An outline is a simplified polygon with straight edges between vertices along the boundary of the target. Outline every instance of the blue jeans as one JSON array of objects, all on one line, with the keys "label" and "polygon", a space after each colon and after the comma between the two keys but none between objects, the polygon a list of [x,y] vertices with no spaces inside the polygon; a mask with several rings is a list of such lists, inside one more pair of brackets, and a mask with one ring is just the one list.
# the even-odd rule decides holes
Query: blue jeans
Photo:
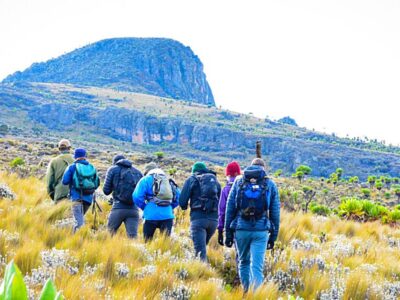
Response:
[{"label": "blue jeans", "polygon": [[192,220],[190,228],[191,232],[191,236],[193,241],[195,252],[196,257],[200,257],[201,261],[207,261],[207,256],[206,247],[209,241],[215,232],[218,225],[218,220],[213,220],[207,219],[203,218],[205,219],[200,219]]},{"label": "blue jeans", "polygon": [[136,238],[138,233],[139,218],[139,214],[137,209],[131,208],[127,209],[123,208],[113,208],[110,213],[107,226],[109,231],[113,236],[117,232],[120,226],[124,223],[125,225],[127,236],[130,238]]},{"label": "blue jeans", "polygon": [[75,220],[75,224],[73,228],[73,229],[74,234],[78,229],[84,225],[84,216],[88,210],[91,204],[84,201],[74,201],[73,203],[72,210],[73,216]]},{"label": "blue jeans", "polygon": [[246,292],[252,285],[255,290],[261,285],[264,279],[263,273],[265,254],[269,237],[268,231],[250,231],[238,230],[235,234],[235,240],[238,253],[239,264],[238,266],[240,279],[244,289]]}]

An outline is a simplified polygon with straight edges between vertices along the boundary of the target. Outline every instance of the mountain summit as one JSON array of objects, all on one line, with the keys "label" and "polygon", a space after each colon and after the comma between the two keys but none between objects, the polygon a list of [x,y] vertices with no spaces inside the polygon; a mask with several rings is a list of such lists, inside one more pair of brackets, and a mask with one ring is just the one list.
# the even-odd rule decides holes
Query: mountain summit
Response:
[{"label": "mountain summit", "polygon": [[34,64],[23,72],[17,72],[4,79],[3,83],[7,83],[24,81],[33,82],[62,83],[102,87],[172,98],[209,105],[215,105],[213,95],[203,70],[203,66],[200,60],[190,48],[174,40],[162,38],[115,38],[100,41],[86,46],[46,62]]}]

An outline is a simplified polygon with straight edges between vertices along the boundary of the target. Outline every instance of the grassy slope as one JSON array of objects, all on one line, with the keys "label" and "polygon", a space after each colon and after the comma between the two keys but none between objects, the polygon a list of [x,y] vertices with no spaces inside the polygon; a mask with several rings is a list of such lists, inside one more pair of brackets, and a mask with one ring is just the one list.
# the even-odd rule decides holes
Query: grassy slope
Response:
[{"label": "grassy slope", "polygon": [[[0,254],[3,259],[0,278],[6,262],[13,258],[27,276],[31,291],[38,292],[42,286],[35,279],[38,274],[55,274],[56,283],[68,299],[101,299],[107,296],[117,299],[159,298],[173,292],[190,293],[193,299],[215,299],[217,295],[222,299],[242,299],[243,294],[240,288],[232,288],[225,283],[231,281],[235,272],[233,250],[220,247],[214,237],[208,247],[211,267],[192,258],[193,249],[189,236],[189,223],[188,214],[178,210],[174,235],[169,239],[158,235],[152,243],[144,244],[142,237],[135,241],[127,240],[123,229],[114,237],[109,236],[104,227],[109,207],[105,202],[101,202],[104,212],[100,214],[98,230],[91,230],[93,223],[93,214],[87,214],[87,225],[76,234],[72,236],[69,226],[54,225],[70,217],[70,203],[66,202],[54,207],[47,197],[43,183],[35,178],[19,179],[15,176],[1,173],[0,181],[9,185],[17,194],[17,199],[13,201],[2,199],[0,203]],[[397,262],[400,258],[400,233],[398,229],[376,223],[356,223],[335,218],[326,218],[283,212],[279,242],[274,253],[267,252],[267,276],[272,274],[275,278],[254,295],[248,294],[245,299],[272,299],[292,293],[311,300],[324,292],[333,294],[336,290],[346,299],[364,299],[368,293],[371,299],[381,299],[391,284],[399,284],[400,266]],[[55,248],[69,251],[65,254],[56,251],[44,252]],[[129,273],[124,272],[125,266]]]},{"label": "grassy slope", "polygon": [[[0,144],[3,154],[0,164],[3,168],[17,155],[24,158],[30,171],[35,177],[20,179],[14,174],[0,173],[0,183],[8,184],[18,197],[15,201],[0,199],[0,278],[6,262],[14,258],[24,273],[32,291],[37,292],[41,289],[40,276],[55,276],[57,286],[62,289],[67,299],[75,299],[81,296],[87,299],[111,297],[117,299],[157,298],[174,293],[191,293],[194,299],[214,299],[217,295],[222,299],[242,299],[243,295],[240,288],[231,289],[235,272],[234,251],[220,247],[214,237],[209,245],[210,266],[193,260],[193,248],[190,240],[188,213],[177,210],[177,221],[171,240],[158,236],[152,243],[145,245],[141,235],[137,241],[127,240],[123,227],[116,237],[110,237],[105,228],[106,219],[110,208],[105,201],[101,201],[104,212],[99,215],[96,232],[92,230],[94,216],[88,212],[86,225],[77,235],[72,235],[70,229],[70,203],[65,202],[55,207],[47,197],[42,177],[48,160],[56,153],[51,145],[31,141],[30,143],[12,140],[3,140]],[[390,288],[400,294],[400,250],[400,229],[379,223],[359,223],[341,220],[333,216],[328,218],[299,213],[282,212],[281,230],[275,253],[267,253],[266,275],[270,282],[254,295],[249,294],[246,299],[272,299],[294,293],[310,300],[326,292],[332,295],[337,292],[345,299],[364,299],[367,292],[371,299],[382,299]],[[290,201],[288,192],[300,191],[304,184],[312,186],[317,192],[316,199],[320,202],[328,201],[336,204],[341,196],[359,195],[361,189],[342,184],[337,187],[311,179],[301,183],[294,179],[276,178],[284,202]],[[167,157],[159,163],[166,170],[173,167],[177,168],[176,180],[180,186],[189,173],[192,161]],[[91,153],[91,159],[104,175],[112,156],[117,152],[110,146],[106,152],[97,148],[96,153]],[[140,169],[154,157],[131,152],[129,156]],[[375,200],[382,199],[382,193],[373,190],[371,198]],[[214,166],[219,175],[219,179],[223,182],[223,168]],[[59,252],[52,248],[69,252]]]}]

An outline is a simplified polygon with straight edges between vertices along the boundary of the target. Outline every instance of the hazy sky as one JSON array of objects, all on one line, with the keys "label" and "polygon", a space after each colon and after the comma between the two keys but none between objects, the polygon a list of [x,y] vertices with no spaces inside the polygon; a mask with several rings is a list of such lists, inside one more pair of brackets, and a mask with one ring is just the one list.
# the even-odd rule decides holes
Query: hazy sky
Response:
[{"label": "hazy sky", "polygon": [[260,117],[270,116],[273,120],[290,114],[302,126],[340,135],[367,136],[400,145],[399,123],[400,77],[400,0],[345,0],[341,1],[309,0],[219,1],[159,0],[136,1],[62,0],[0,0],[0,80],[9,74],[26,68],[34,62],[44,61],[101,39],[115,37],[167,37],[175,39],[192,48],[202,61],[217,104],[229,109],[245,113],[251,112]]}]

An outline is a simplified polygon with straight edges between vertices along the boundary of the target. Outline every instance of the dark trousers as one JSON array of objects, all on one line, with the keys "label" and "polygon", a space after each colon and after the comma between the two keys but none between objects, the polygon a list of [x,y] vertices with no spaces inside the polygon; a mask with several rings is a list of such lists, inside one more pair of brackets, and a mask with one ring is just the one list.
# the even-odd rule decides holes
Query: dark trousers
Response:
[{"label": "dark trousers", "polygon": [[211,238],[215,232],[218,224],[218,220],[212,220],[203,218],[205,219],[197,219],[191,221],[191,236],[193,241],[195,252],[196,257],[200,257],[201,261],[207,261],[207,256],[206,247]]},{"label": "dark trousers", "polygon": [[148,241],[152,239],[154,235],[157,228],[161,231],[159,232],[164,233],[168,236],[170,236],[173,224],[173,219],[168,219],[166,220],[146,220],[144,223],[143,228],[143,232],[145,241]]},{"label": "dark trousers", "polygon": [[137,209],[113,208],[110,213],[107,226],[109,231],[113,236],[117,232],[120,226],[124,223],[126,230],[128,238],[135,238],[137,237],[139,221],[139,214]]}]

